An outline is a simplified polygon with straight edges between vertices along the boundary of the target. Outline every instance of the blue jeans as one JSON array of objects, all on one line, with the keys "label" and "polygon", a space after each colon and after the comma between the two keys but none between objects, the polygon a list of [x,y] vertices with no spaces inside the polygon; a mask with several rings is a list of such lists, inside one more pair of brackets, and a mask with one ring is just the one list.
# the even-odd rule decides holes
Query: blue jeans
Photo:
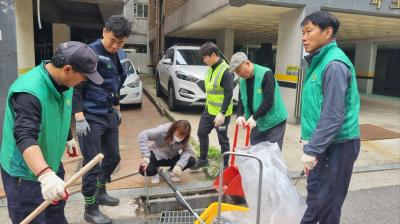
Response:
[{"label": "blue jeans", "polygon": [[[1,170],[2,180],[7,199],[8,211],[13,224],[18,224],[24,219],[44,201],[41,193],[41,189],[40,182],[34,181],[24,180],[16,177],[12,177],[2,169]],[[65,201],[61,201],[56,205],[50,205],[30,223],[34,224],[68,224],[64,214]],[[56,174],[63,180],[65,171],[61,163],[59,170]]]},{"label": "blue jeans", "polygon": [[318,158],[318,162],[315,168],[309,172],[309,175],[307,179],[307,209],[302,219],[301,224],[314,224],[319,222],[319,224],[336,224],[340,223],[341,209],[348,191],[354,163],[358,156],[360,149],[360,139],[356,139],[336,144],[331,144],[323,154],[317,157]]}]

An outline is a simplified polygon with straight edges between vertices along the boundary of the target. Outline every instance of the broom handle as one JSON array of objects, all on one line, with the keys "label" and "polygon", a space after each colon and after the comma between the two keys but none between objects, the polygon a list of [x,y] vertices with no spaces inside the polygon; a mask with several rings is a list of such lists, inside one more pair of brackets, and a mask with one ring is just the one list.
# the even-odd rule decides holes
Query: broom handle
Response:
[{"label": "broom handle", "polygon": [[[81,169],[75,174],[65,183],[64,188],[66,189],[76,181],[80,178],[97,164],[104,158],[104,154],[100,153],[88,163]],[[20,224],[28,224],[42,212],[51,204],[51,200],[46,200],[24,219]]]}]

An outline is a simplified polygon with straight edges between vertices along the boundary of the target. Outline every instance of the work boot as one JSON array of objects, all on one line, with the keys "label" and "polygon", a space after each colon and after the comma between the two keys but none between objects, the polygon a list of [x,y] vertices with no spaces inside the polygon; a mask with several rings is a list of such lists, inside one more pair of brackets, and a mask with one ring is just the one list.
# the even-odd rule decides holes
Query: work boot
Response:
[{"label": "work boot", "polygon": [[97,188],[97,190],[95,194],[96,201],[101,205],[113,206],[117,206],[119,203],[120,202],[118,198],[115,198],[111,196],[107,193],[105,185],[101,186],[98,185]]},{"label": "work boot", "polygon": [[102,213],[99,209],[99,204],[96,202],[92,204],[85,204],[84,220],[90,223],[95,224],[112,224],[112,220],[107,216]]},{"label": "work boot", "polygon": [[207,160],[199,159],[195,162],[197,163],[192,167],[189,169],[193,170],[197,170],[203,167],[205,167],[209,165],[209,161]]}]

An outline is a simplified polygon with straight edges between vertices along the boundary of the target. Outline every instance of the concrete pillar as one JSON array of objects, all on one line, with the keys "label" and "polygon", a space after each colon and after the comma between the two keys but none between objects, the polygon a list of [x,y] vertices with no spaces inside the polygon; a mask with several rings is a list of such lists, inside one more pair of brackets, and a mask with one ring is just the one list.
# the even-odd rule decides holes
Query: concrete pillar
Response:
[{"label": "concrete pillar", "polygon": [[279,16],[279,24],[277,48],[275,74],[276,79],[279,83],[282,97],[288,112],[288,122],[293,123],[298,123],[298,118],[295,117],[296,95],[297,80],[298,82],[297,72],[300,67],[303,54],[302,41],[302,33],[300,24],[304,17],[304,9],[294,9]]},{"label": "concrete pillar", "polygon": [[224,55],[228,61],[229,61],[232,55],[233,55],[234,43],[234,30],[232,29],[226,29],[218,32],[217,35],[216,40],[218,48],[224,53]]},{"label": "concrete pillar", "polygon": [[0,146],[2,141],[2,135],[4,115],[5,108],[8,89],[11,84],[17,77],[18,72],[17,67],[17,57],[16,34],[16,27],[15,8],[13,0],[4,0],[0,5]]},{"label": "concrete pillar", "polygon": [[23,74],[35,66],[34,36],[33,21],[33,15],[32,0],[26,1],[15,1],[16,27],[17,50],[18,72],[19,74]]},{"label": "concrete pillar", "polygon": [[375,68],[377,49],[377,44],[371,43],[361,43],[356,43],[355,64],[355,68],[357,75],[357,80],[359,92],[370,94],[372,94],[373,88],[373,84],[375,73]]},{"label": "concrete pillar", "polygon": [[53,43],[53,51],[54,53],[57,48],[57,46],[61,43],[65,42],[70,41],[70,28],[69,26],[65,24],[53,23],[52,25]]}]

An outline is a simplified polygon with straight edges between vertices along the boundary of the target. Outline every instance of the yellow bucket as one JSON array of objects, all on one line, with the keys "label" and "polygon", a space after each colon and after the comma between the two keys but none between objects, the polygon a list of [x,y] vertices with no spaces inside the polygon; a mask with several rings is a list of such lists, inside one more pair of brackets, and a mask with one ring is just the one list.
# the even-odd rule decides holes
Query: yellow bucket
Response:
[{"label": "yellow bucket", "polygon": [[[215,203],[210,204],[206,210],[200,215],[200,218],[207,224],[211,224],[218,214],[218,202],[213,202]],[[221,212],[228,211],[237,211],[246,212],[250,209],[249,208],[240,206],[223,203],[221,205]],[[199,221],[195,221],[195,224],[200,224],[200,222]]]}]

